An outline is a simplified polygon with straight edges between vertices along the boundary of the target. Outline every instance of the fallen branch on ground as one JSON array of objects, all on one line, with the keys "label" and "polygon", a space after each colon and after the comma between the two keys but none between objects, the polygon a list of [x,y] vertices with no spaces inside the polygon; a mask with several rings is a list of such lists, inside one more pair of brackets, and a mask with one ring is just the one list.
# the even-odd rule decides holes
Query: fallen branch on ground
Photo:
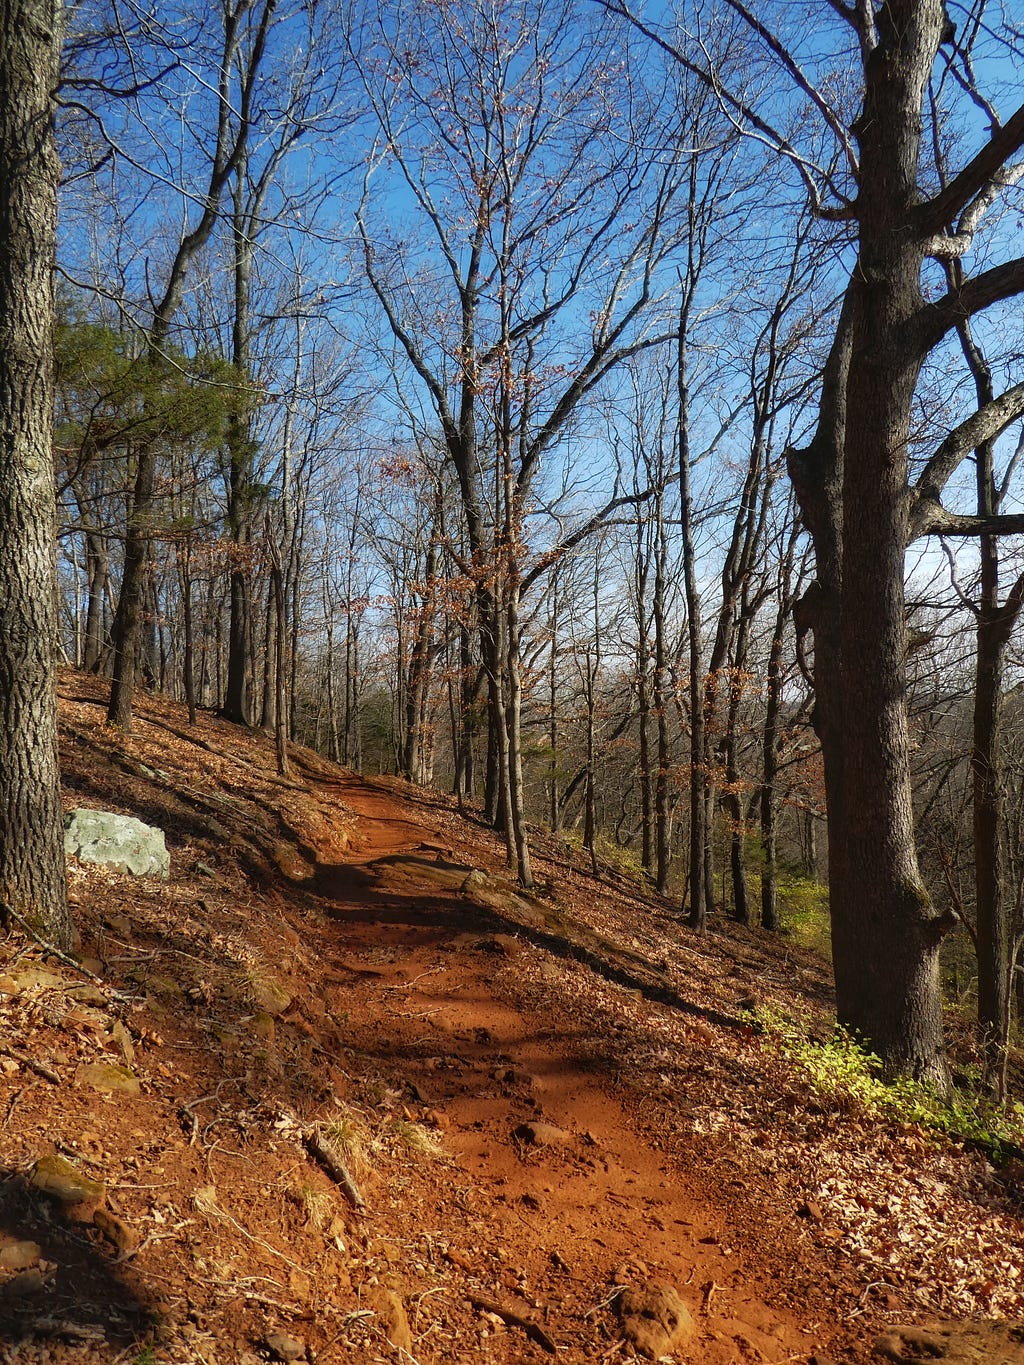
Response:
[{"label": "fallen branch on ground", "polygon": [[344,1163],[331,1148],[318,1127],[314,1127],[303,1132],[303,1140],[312,1154],[336,1183],[340,1186],[354,1208],[360,1213],[367,1213],[367,1205],[355,1181]]},{"label": "fallen branch on ground", "polygon": [[494,1301],[476,1296],[471,1296],[472,1306],[479,1311],[494,1314],[508,1325],[519,1327],[525,1332],[528,1338],[534,1341],[551,1354],[555,1354],[557,1348],[552,1340],[537,1323],[512,1309]]}]

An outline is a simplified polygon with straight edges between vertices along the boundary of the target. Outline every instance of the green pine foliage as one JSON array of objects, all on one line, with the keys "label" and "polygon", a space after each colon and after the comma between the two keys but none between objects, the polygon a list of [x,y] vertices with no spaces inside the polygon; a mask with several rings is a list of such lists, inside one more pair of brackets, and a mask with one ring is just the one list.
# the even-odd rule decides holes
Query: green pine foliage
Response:
[{"label": "green pine foliage", "polygon": [[210,453],[224,442],[229,422],[258,400],[252,390],[239,385],[233,367],[221,358],[204,353],[188,354],[174,347],[165,347],[158,357],[150,354],[144,334],[123,332],[81,316],[66,303],[56,328],[54,358],[58,398],[55,441],[58,458],[68,471],[104,454],[130,458],[131,450],[158,444]]}]

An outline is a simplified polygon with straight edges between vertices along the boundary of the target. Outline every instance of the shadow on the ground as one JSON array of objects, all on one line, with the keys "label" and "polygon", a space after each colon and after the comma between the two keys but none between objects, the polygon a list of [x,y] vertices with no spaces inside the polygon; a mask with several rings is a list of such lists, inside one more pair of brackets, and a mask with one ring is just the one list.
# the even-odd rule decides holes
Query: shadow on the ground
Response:
[{"label": "shadow on the ground", "polygon": [[370,923],[439,933],[478,931],[482,934],[512,934],[558,958],[582,963],[606,980],[654,1002],[725,1029],[748,1029],[750,1021],[690,1000],[664,981],[655,967],[647,968],[643,959],[603,942],[586,942],[567,925],[561,930],[542,928],[459,894],[455,886],[448,897],[398,893],[381,883],[376,869],[398,863],[468,873],[473,869],[442,862],[430,862],[411,854],[363,865],[341,864],[319,868],[315,890],[327,903],[322,907],[327,915],[341,923]]},{"label": "shadow on the ground", "polygon": [[114,1252],[90,1223],[71,1221],[57,1202],[35,1190],[20,1173],[0,1170],[0,1233],[6,1243],[34,1243],[39,1249],[39,1260],[0,1285],[0,1339],[9,1343],[35,1341],[40,1343],[103,1346],[123,1350],[150,1337],[160,1317],[152,1302],[132,1281],[130,1263],[118,1265]]}]

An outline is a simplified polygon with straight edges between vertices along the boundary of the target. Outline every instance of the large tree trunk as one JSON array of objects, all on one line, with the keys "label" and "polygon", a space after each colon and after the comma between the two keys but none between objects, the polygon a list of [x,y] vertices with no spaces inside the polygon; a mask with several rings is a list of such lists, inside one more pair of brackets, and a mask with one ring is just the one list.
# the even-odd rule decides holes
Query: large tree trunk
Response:
[{"label": "large tree trunk", "polygon": [[59,43],[58,14],[53,0],[4,0],[0,7],[0,584],[0,879],[0,900],[62,949],[70,946],[72,931],[66,897],[55,686],[57,632],[56,527],[52,448],[54,268],[58,166],[52,124]]},{"label": "large tree trunk", "polygon": [[907,224],[916,199],[922,100],[945,20],[941,0],[887,7],[879,15],[880,42],[865,60],[865,106],[855,126],[861,153],[858,203],[859,251],[825,378],[818,436],[807,460],[793,460],[794,479],[816,547],[818,589],[804,603],[806,624],[813,617],[818,732],[822,743],[829,807],[831,917],[838,1015],[841,1023],[871,1044],[888,1074],[909,1074],[946,1084],[938,955],[945,924],[933,909],[918,869],[913,828],[905,683],[904,560],[908,537],[907,467],[910,412],[921,361],[908,326],[923,304],[919,284],[924,249]]}]

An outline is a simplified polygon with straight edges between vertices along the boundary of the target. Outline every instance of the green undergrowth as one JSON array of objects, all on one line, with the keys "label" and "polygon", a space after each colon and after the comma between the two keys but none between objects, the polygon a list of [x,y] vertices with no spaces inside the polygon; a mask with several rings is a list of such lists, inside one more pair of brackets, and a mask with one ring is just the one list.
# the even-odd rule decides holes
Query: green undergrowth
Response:
[{"label": "green undergrowth", "polygon": [[[649,882],[650,878],[643,865],[640,853],[636,850],[623,846],[610,837],[599,833],[595,839],[595,853],[598,860],[621,875],[641,885]],[[562,837],[567,845],[582,857],[589,858],[589,854],[584,848],[582,832],[576,830],[562,830]]]},{"label": "green undergrowth", "polygon": [[880,1059],[839,1026],[823,1042],[813,1037],[809,1020],[787,1016],[763,1007],[753,1012],[752,1020],[774,1048],[805,1076],[817,1093],[843,1109],[871,1114],[905,1124],[914,1124],[957,1141],[963,1141],[985,1148],[996,1160],[1019,1151],[1024,1144],[1024,1104],[1016,1101],[1001,1107],[982,1092],[980,1075],[944,1094],[925,1084],[908,1079],[887,1082],[882,1079]]},{"label": "green undergrowth", "polygon": [[777,891],[781,924],[784,932],[801,947],[815,952],[827,960],[831,961],[831,936],[828,892],[827,888],[810,877],[797,871],[780,869],[777,874]]}]

